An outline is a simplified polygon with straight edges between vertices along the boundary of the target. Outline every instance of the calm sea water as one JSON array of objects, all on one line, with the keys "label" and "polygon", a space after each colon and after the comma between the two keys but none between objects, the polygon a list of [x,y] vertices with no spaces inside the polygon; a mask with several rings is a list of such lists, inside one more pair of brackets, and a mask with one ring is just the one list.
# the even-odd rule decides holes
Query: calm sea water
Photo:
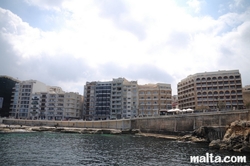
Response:
[{"label": "calm sea water", "polygon": [[[98,135],[76,134],[41,132],[33,132],[31,133],[16,133],[0,134],[0,166],[14,166],[18,165],[23,166],[29,166],[42,165],[46,166],[50,165],[57,166],[65,165],[70,166],[87,165],[91,166],[100,165],[139,165],[143,166],[148,165],[161,165],[173,166],[195,165],[190,163],[190,155],[205,155],[207,152],[222,156],[231,155],[250,155],[248,154],[214,150],[209,150],[207,144],[201,144],[187,143],[155,138],[142,137],[131,135]],[[250,165],[249,156],[247,156],[247,164],[225,164],[228,165]],[[211,164],[202,164],[205,165],[213,165]]]}]

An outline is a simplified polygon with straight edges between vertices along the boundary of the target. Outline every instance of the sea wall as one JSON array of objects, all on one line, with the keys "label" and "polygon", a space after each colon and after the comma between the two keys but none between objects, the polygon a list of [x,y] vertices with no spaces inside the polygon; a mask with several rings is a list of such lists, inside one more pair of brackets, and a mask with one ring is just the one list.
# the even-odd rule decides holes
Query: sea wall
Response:
[{"label": "sea wall", "polygon": [[15,125],[34,126],[41,126],[60,127],[65,127],[84,128],[89,128],[108,129],[113,129],[126,130],[131,129],[131,122],[129,119],[115,120],[96,121],[60,121],[42,120],[31,120],[13,119],[4,119],[3,122],[4,124],[9,125]]},{"label": "sea wall", "polygon": [[[191,132],[200,127],[205,126],[221,127],[225,127],[235,120],[250,120],[250,110],[237,110],[239,111],[216,112],[194,113],[174,115],[161,116],[153,117],[147,117],[132,119],[111,120],[95,121],[62,121],[40,120],[32,120],[10,119],[4,119],[2,123],[9,125],[39,126],[64,127],[87,128],[112,129],[126,130],[131,129],[140,129],[141,132],[171,134],[181,133],[185,134],[185,132]],[[224,135],[225,130],[221,129],[218,131],[223,133],[214,132],[219,136]]]},{"label": "sea wall", "polygon": [[[225,126],[225,127],[235,120],[249,120],[250,118],[250,111],[248,110],[243,110],[239,111],[235,111],[219,112],[195,113],[176,115],[166,116],[162,116],[155,118],[154,117],[144,118],[135,119],[131,120],[131,128],[141,129],[139,130],[143,132],[156,133],[162,133],[169,134],[179,132],[177,133],[186,132],[190,132],[200,127],[205,126]],[[225,132],[225,130],[220,129],[220,132]],[[216,133],[219,135],[223,135],[223,133]]]}]

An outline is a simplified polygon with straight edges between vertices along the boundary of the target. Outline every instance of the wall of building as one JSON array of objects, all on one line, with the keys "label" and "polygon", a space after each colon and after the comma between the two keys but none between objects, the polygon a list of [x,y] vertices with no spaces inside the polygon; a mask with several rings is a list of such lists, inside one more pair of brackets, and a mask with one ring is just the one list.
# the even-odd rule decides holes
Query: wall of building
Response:
[{"label": "wall of building", "polygon": [[178,84],[178,90],[179,108],[184,109],[190,108],[199,110],[206,109],[216,110],[217,109],[242,109],[243,107],[242,89],[241,76],[238,70],[231,70],[227,71],[209,72],[202,73],[198,73],[194,75],[189,76],[185,79],[181,80]]},{"label": "wall of building", "polygon": [[2,103],[0,105],[0,117],[9,117],[10,111],[11,101],[13,88],[14,88],[16,83],[19,82],[19,81],[11,77],[5,76],[0,76],[0,97],[2,101]]}]

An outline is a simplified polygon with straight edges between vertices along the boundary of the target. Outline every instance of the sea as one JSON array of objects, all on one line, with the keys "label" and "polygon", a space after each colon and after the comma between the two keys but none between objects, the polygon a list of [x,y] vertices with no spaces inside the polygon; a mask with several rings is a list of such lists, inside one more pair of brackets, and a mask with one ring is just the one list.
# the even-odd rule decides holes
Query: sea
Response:
[{"label": "sea", "polygon": [[[199,143],[183,142],[168,140],[161,138],[147,137],[131,135],[88,134],[63,133],[45,132],[21,132],[17,133],[0,133],[0,166],[77,166],[81,165],[86,166],[143,166],[178,166],[201,165],[250,165],[250,153],[243,153],[219,150],[210,150],[207,143]],[[190,162],[190,156],[205,156],[208,153],[222,157],[229,156],[246,156],[247,160],[246,163],[225,163],[221,164],[215,163],[197,163],[195,164]]]}]

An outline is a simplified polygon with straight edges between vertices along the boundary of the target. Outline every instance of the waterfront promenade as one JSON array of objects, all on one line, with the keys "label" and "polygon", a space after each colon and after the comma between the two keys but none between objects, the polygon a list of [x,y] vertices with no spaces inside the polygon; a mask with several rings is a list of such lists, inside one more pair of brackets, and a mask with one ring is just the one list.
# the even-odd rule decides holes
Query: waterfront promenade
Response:
[{"label": "waterfront promenade", "polygon": [[126,130],[138,129],[143,132],[154,133],[163,133],[168,134],[172,132],[189,132],[202,126],[227,126],[232,122],[236,120],[250,120],[250,110],[236,110],[234,111],[205,112],[184,114],[169,115],[149,117],[142,117],[131,119],[108,120],[90,121],[79,120],[73,121],[63,121],[41,120],[33,120],[11,119],[3,119],[3,123],[7,125],[13,125],[36,126],[62,127],[85,128],[111,129]]}]

